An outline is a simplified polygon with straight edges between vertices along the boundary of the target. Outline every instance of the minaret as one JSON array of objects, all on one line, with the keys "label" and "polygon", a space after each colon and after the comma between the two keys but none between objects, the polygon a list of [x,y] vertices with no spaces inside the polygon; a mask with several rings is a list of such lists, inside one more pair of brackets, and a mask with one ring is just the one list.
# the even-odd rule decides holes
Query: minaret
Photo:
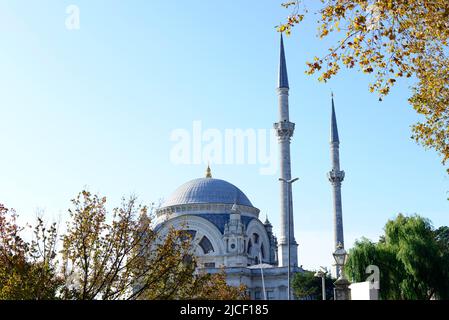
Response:
[{"label": "minaret", "polygon": [[[290,140],[294,132],[295,124],[289,121],[289,87],[284,47],[282,34],[281,33],[279,75],[277,89],[279,105],[279,122],[274,124],[274,128],[278,137],[280,149],[280,177],[286,181],[291,180]],[[278,255],[280,266],[288,266],[288,242],[287,235],[290,234],[290,266],[298,266],[297,255],[297,244],[294,237],[294,233],[293,212],[291,184],[280,180],[281,220],[281,226],[280,235],[278,240],[279,248],[279,253]],[[288,226],[288,220],[290,223]]]},{"label": "minaret", "polygon": [[[341,190],[341,184],[345,176],[345,172],[340,170],[339,149],[339,138],[336,117],[335,113],[334,98],[332,93],[332,109],[331,116],[330,139],[330,147],[332,163],[332,170],[328,174],[329,181],[331,182],[333,191],[333,205],[334,227],[334,241],[335,249],[337,249],[338,244],[341,243],[344,247],[343,224]],[[338,277],[341,271],[337,269],[336,272]]]}]

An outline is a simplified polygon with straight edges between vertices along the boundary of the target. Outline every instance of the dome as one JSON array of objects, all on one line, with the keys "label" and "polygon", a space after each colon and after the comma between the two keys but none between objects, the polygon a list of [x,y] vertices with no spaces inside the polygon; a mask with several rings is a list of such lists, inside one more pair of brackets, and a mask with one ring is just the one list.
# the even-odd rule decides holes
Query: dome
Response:
[{"label": "dome", "polygon": [[190,181],[180,186],[164,203],[162,207],[166,207],[185,204],[217,203],[224,204],[236,204],[245,206],[254,207],[247,197],[239,188],[228,182],[220,179],[208,178],[198,178]]}]

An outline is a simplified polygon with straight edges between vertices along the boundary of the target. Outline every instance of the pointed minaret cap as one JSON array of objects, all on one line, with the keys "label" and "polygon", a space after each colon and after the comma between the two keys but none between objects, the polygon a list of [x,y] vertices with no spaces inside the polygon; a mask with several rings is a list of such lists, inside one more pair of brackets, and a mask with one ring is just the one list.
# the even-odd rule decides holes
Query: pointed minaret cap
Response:
[{"label": "pointed minaret cap", "polygon": [[286,62],[284,47],[283,38],[282,33],[281,33],[280,54],[279,74],[278,83],[278,88],[289,88],[288,78]]},{"label": "pointed minaret cap", "polygon": [[336,116],[335,111],[334,101],[334,97],[333,93],[331,93],[332,105],[331,125],[330,132],[330,143],[339,142],[339,138],[337,124]]},{"label": "pointed minaret cap", "polygon": [[211,171],[209,163],[208,166],[206,170],[206,178],[212,178],[212,176]]}]

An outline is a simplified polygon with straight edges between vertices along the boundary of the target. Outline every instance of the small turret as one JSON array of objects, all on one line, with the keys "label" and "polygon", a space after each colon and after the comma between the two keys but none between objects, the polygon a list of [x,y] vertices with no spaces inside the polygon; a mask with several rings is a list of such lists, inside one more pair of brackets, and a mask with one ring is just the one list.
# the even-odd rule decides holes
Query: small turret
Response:
[{"label": "small turret", "polygon": [[268,219],[268,216],[266,216],[266,219],[264,223],[265,229],[266,229],[268,233],[272,233],[273,226],[272,225]]},{"label": "small turret", "polygon": [[273,227],[269,220],[267,214],[264,224],[265,229],[267,233],[270,243],[269,259],[269,263],[273,265],[277,265],[278,264],[278,260],[277,253],[278,247],[277,240],[273,233]]},{"label": "small turret", "polygon": [[247,243],[246,229],[241,219],[241,212],[238,205],[235,203],[230,210],[229,221],[225,224],[223,238],[226,247],[227,259],[226,265],[231,266],[246,266],[248,261],[245,252],[246,243]]}]

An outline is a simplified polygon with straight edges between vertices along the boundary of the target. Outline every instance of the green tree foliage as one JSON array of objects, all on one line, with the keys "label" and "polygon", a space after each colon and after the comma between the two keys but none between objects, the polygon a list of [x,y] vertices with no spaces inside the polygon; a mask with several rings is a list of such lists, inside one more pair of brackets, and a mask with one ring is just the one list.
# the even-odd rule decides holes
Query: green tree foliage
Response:
[{"label": "green tree foliage", "polygon": [[[370,91],[379,93],[380,99],[388,94],[397,81],[403,77],[411,78],[414,82],[409,102],[418,114],[424,119],[413,126],[413,138],[427,148],[433,148],[441,155],[443,164],[449,159],[449,60],[448,51],[449,29],[449,1],[443,0],[422,1],[418,0],[321,0],[321,7],[312,18],[317,21],[318,37],[325,38],[335,35],[335,44],[329,47],[328,53],[321,57],[315,57],[313,62],[308,62],[308,75],[320,71],[319,81],[326,81],[338,73],[342,67],[355,68],[371,76],[373,81],[370,85]],[[289,34],[294,26],[300,24],[304,17],[309,14],[306,5],[317,1],[295,0],[282,5],[292,11],[286,23],[279,26],[279,31]]]},{"label": "green tree foliage", "polygon": [[346,267],[346,272],[353,281],[365,281],[367,277],[365,270],[370,265],[378,265],[380,272],[380,294],[383,299],[414,299],[425,300],[435,297],[443,299],[449,299],[449,249],[447,226],[434,230],[429,220],[416,216],[407,217],[400,214],[395,220],[388,221],[385,227],[385,234],[377,244],[365,239],[357,241],[349,253],[349,257]]},{"label": "green tree foliage", "polygon": [[42,218],[37,218],[37,223],[33,233],[33,239],[30,243],[23,240],[20,234],[24,229],[17,224],[17,215],[14,211],[6,208],[0,204],[0,299],[7,300],[25,299],[30,300],[52,299],[56,298],[56,292],[62,283],[62,279],[56,275],[56,247],[57,237],[56,226],[54,223],[47,229]]},{"label": "green tree foliage", "polygon": [[[309,271],[305,271],[302,273],[296,273],[293,278],[292,283],[292,287],[295,295],[298,299],[305,300],[322,300],[322,279],[318,277],[315,277],[315,272]],[[329,300],[333,299],[333,289],[334,287],[332,278],[327,274],[325,281],[326,299]]]}]

